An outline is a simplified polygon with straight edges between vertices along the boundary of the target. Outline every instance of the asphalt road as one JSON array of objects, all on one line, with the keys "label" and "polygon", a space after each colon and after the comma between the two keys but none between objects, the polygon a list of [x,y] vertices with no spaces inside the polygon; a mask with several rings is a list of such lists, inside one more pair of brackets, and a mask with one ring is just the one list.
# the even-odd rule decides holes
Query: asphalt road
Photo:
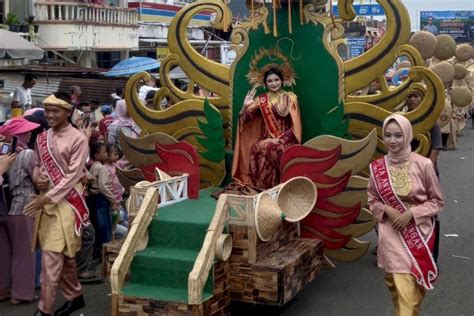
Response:
[{"label": "asphalt road", "polygon": [[[459,139],[459,150],[442,152],[440,158],[441,183],[445,199],[445,208],[440,216],[441,224],[441,238],[439,263],[440,275],[434,290],[427,294],[422,307],[422,315],[459,316],[474,316],[474,161],[474,130],[466,127],[464,136]],[[273,308],[244,305],[232,305],[232,315],[308,315],[341,316],[350,315],[377,316],[392,315],[393,311],[390,296],[384,284],[382,271],[375,267],[375,257],[372,253],[373,244],[370,252],[358,261],[350,264],[338,264],[335,270],[324,271],[291,302],[282,308]],[[84,290],[87,306],[75,315],[110,315],[110,287],[106,284],[85,286]],[[11,306],[8,302],[0,303],[0,316],[32,315],[37,305]],[[367,240],[375,241],[375,233],[363,237]],[[448,237],[444,234],[457,234],[459,237]],[[58,298],[57,307],[64,301]]]}]

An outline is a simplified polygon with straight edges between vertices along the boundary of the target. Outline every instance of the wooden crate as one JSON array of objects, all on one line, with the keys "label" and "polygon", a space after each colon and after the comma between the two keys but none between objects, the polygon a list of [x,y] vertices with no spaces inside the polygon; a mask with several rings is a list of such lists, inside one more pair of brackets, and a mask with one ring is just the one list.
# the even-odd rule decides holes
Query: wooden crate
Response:
[{"label": "wooden crate", "polygon": [[[250,227],[229,225],[229,229],[234,241],[234,248],[230,259],[230,268],[231,300],[252,303],[268,304],[281,306],[288,302],[302,289],[318,275],[322,264],[323,246],[321,240],[299,238],[297,234],[297,225],[284,222],[278,231],[268,243],[253,240],[254,228]],[[257,256],[255,263],[249,254],[255,252]]]},{"label": "wooden crate", "polygon": [[200,315],[230,315],[230,284],[229,280],[230,272],[230,265],[228,261],[226,262],[218,261],[214,266],[212,271],[214,278],[213,295],[211,298],[199,305],[190,305],[185,303],[173,302],[168,302],[150,299],[125,296],[120,295],[118,299],[118,316],[141,315],[168,315],[172,316],[179,315],[191,315],[195,316]]},{"label": "wooden crate", "polygon": [[125,240],[125,238],[121,239],[117,239],[103,245],[102,256],[102,268],[103,278],[105,279],[110,277],[112,266],[119,253],[122,246]]}]

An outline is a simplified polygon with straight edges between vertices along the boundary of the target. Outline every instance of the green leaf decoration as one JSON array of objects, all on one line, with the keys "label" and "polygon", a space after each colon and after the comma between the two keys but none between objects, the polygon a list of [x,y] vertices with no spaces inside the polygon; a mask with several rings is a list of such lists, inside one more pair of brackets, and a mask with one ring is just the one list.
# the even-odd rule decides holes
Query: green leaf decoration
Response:
[{"label": "green leaf decoration", "polygon": [[204,103],[204,111],[207,121],[208,125],[215,129],[222,130],[223,134],[223,129],[222,129],[223,123],[223,119],[221,114],[220,111],[215,108],[211,106],[207,98],[205,98]]},{"label": "green leaf decoration", "polygon": [[[343,102],[340,102],[339,105],[331,109],[325,114],[324,119],[321,123],[322,128],[325,134],[329,134],[337,136],[340,136],[335,134],[340,134],[341,130],[341,125],[343,125],[344,109],[344,107]],[[344,134],[345,130],[342,134],[343,136]],[[338,132],[336,133],[336,131],[340,131]]]},{"label": "green leaf decoration", "polygon": [[223,119],[221,113],[215,107],[211,106],[207,98],[204,101],[204,112],[207,122],[204,122],[198,119],[198,124],[202,132],[204,137],[196,136],[197,141],[207,150],[201,151],[198,153],[204,158],[210,161],[218,163],[223,161],[225,157],[225,145],[223,123]]}]

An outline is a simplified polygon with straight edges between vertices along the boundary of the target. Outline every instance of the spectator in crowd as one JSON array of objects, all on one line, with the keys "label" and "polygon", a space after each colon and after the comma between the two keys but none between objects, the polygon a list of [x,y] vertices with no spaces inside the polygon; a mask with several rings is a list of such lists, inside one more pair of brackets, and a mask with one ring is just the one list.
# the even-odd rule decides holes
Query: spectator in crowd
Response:
[{"label": "spectator in crowd", "polygon": [[31,89],[35,86],[37,78],[34,74],[26,74],[24,77],[24,81],[22,85],[16,88],[13,95],[13,100],[11,106],[12,109],[18,108],[24,111],[29,110],[32,106],[32,100]]},{"label": "spectator in crowd", "polygon": [[[151,90],[147,93],[145,101],[146,102],[146,106],[151,109],[158,110],[154,104],[154,98],[157,92],[157,90]],[[160,110],[165,109],[168,107],[168,102],[166,98],[163,98],[160,103]]]},{"label": "spectator in crowd", "polygon": [[[433,126],[430,131],[431,144],[430,151],[428,158],[432,161],[435,169],[436,175],[439,176],[438,161],[439,153],[443,146],[442,143],[441,129],[437,121]],[[414,111],[421,103],[422,99],[422,95],[417,91],[412,91],[408,96],[406,100],[406,111]],[[413,152],[417,148],[419,144],[418,140],[414,139],[411,143],[412,148]]]},{"label": "spectator in crowd", "polygon": [[71,103],[76,107],[78,107],[80,104],[80,97],[82,93],[80,86],[76,85],[72,85],[70,91],[71,89]]},{"label": "spectator in crowd", "polygon": [[147,92],[145,100],[147,108],[154,109],[154,103],[153,103],[155,95],[157,91],[155,90],[151,90]]},{"label": "spectator in crowd", "polygon": [[[42,194],[32,200],[24,209],[25,215],[37,218],[36,229],[33,235],[35,242],[37,236],[42,250],[42,267],[41,294],[36,315],[46,315],[54,313],[58,315],[67,315],[85,306],[82,289],[77,277],[75,255],[80,248],[82,227],[89,225],[89,212],[82,198],[82,180],[85,174],[84,169],[88,152],[87,138],[69,123],[74,107],[70,102],[70,95],[62,93],[56,93],[44,99],[45,113],[50,129],[39,135],[35,149],[36,164],[33,175],[33,181]],[[59,286],[66,301],[63,306],[54,312],[57,287]],[[71,205],[75,206],[74,210]]]},{"label": "spectator in crowd", "polygon": [[126,105],[125,100],[121,100],[117,102],[117,103],[114,121],[110,124],[109,128],[108,139],[108,143],[114,144],[118,145],[118,137],[120,132],[129,137],[135,138],[139,137],[141,131],[140,129],[129,115]]},{"label": "spectator in crowd", "polygon": [[93,99],[89,104],[91,108],[91,121],[97,121],[96,110],[100,107],[101,101],[98,99]]},{"label": "spectator in crowd", "polygon": [[34,151],[28,148],[31,132],[40,126],[23,118],[13,118],[0,127],[0,134],[9,139],[15,137],[17,141],[15,150],[17,154],[16,159],[8,170],[8,184],[10,196],[10,206],[7,218],[0,226],[0,251],[2,258],[0,262],[0,300],[10,297],[10,303],[14,305],[30,302],[34,299],[35,279],[35,253],[31,251],[31,242],[33,230],[34,219],[23,215],[23,209],[33,198],[36,191],[31,179],[33,175],[34,163]]},{"label": "spectator in crowd", "polygon": [[155,78],[151,76],[150,78],[146,80],[144,85],[140,87],[139,94],[139,99],[144,102],[149,91],[157,91],[160,89],[156,87],[156,80]]},{"label": "spectator in crowd", "polygon": [[90,169],[90,173],[94,178],[89,188],[89,195],[87,200],[89,208],[91,211],[91,219],[96,232],[95,253],[95,257],[101,257],[102,244],[112,241],[112,216],[111,212],[117,210],[117,204],[113,193],[112,192],[112,178],[106,167],[104,165],[108,158],[106,146],[105,144],[96,142],[91,145],[90,150],[90,158],[94,161]]},{"label": "spectator in crowd", "polygon": [[112,109],[115,110],[116,105],[117,101],[122,100],[124,96],[123,93],[123,88],[117,88],[115,92],[111,94],[112,100]]},{"label": "spectator in crowd", "polygon": [[88,103],[81,103],[78,108],[80,111],[84,113],[84,123],[88,125],[92,122],[92,112],[93,112],[92,108],[92,104]]},{"label": "spectator in crowd", "polygon": [[[45,117],[44,110],[45,109],[39,108],[34,108],[39,110],[35,111],[32,115],[24,115],[24,118],[29,121],[35,123],[39,124],[39,126],[35,130],[31,131],[31,137],[29,145],[29,148],[34,149],[34,147],[38,135],[45,130],[49,129],[49,126]],[[24,113],[27,114],[28,111]]]},{"label": "spectator in crowd", "polygon": [[110,125],[113,121],[112,112],[112,107],[108,105],[102,105],[101,108],[101,112],[103,116],[103,117],[99,122],[99,132],[103,134],[107,138],[108,129]]},{"label": "spectator in crowd", "polygon": [[92,133],[89,141],[89,145],[92,145],[94,143],[100,143],[105,144],[105,138],[103,134],[99,131],[93,131]]},{"label": "spectator in crowd", "polygon": [[119,161],[121,154],[119,149],[117,145],[111,144],[107,144],[107,150],[108,158],[105,164],[105,166],[109,173],[112,179],[112,193],[114,194],[115,200],[118,206],[119,214],[119,219],[116,228],[115,236],[118,238],[123,238],[127,234],[128,228],[128,217],[123,207],[122,208],[123,195],[125,191],[118,178],[116,172],[117,162]]},{"label": "spectator in crowd", "polygon": [[437,26],[433,24],[433,20],[434,20],[432,16],[429,16],[428,19],[428,24],[423,27],[423,30],[432,33],[434,35],[438,35],[438,30]]},{"label": "spectator in crowd", "polygon": [[113,100],[119,100],[123,99],[123,89],[121,86],[120,88],[116,88],[115,93],[112,93],[111,96]]}]

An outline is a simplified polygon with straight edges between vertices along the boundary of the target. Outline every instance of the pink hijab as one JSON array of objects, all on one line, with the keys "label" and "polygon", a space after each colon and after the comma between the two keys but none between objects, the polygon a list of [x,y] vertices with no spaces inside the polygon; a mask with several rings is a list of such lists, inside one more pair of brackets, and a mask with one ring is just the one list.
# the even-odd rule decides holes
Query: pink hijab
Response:
[{"label": "pink hijab", "polygon": [[127,127],[131,129],[138,136],[140,133],[140,129],[134,121],[128,114],[127,110],[126,101],[124,100],[119,100],[116,104],[114,121],[112,122],[110,126],[114,126]]},{"label": "pink hijab", "polygon": [[402,131],[403,137],[403,141],[404,149],[397,153],[390,152],[389,149],[387,155],[389,162],[394,163],[400,163],[408,159],[411,153],[411,142],[413,139],[413,131],[412,126],[410,122],[407,118],[402,115],[398,114],[394,114],[389,116],[384,120],[383,127],[383,133],[385,133],[385,130],[389,122],[394,121],[398,124]]}]

